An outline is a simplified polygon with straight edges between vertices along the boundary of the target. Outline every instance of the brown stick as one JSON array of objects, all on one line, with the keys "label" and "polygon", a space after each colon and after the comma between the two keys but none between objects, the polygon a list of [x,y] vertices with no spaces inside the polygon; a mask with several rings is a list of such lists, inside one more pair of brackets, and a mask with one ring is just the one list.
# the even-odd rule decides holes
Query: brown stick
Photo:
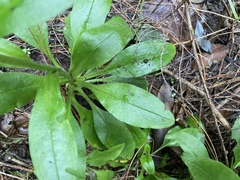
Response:
[{"label": "brown stick", "polygon": [[[194,85],[188,81],[182,78],[180,78],[172,72],[165,68],[164,70],[163,68],[163,72],[173,77],[177,80],[181,81],[183,84],[187,86],[193,90],[197,92],[203,97],[206,99],[207,98],[208,98],[205,92],[200,88]],[[213,113],[215,113],[215,114],[219,119],[219,120],[226,129],[230,129],[231,128],[228,122],[227,121],[221,114],[214,105],[210,108],[212,108]]]}]

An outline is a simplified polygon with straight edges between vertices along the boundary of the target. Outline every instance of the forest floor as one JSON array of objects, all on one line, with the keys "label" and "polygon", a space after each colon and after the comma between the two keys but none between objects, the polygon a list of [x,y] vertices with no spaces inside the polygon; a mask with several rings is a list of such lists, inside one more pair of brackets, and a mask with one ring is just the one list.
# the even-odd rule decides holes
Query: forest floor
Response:
[{"label": "forest floor", "polygon": [[[235,21],[232,12],[226,0],[205,0],[204,2],[196,4],[185,4],[184,0],[181,1],[173,0],[154,1],[146,0],[144,5],[141,0],[113,0],[112,8],[108,17],[117,16],[123,17],[136,31],[136,35],[134,40],[136,43],[146,39],[150,40],[161,39],[171,42],[177,47],[177,53],[171,64],[161,70],[163,73],[152,74],[146,77],[149,83],[149,91],[164,102],[167,108],[171,110],[176,119],[176,125],[189,126],[186,122],[186,118],[199,119],[205,128],[206,144],[208,150],[211,158],[222,162],[228,166],[233,155],[232,149],[235,143],[231,138],[231,128],[234,122],[240,114],[240,21]],[[0,117],[1,124],[0,145],[0,180],[21,179],[36,179],[31,162],[28,146],[27,131],[27,126],[33,102],[12,112]],[[66,41],[63,34],[64,21],[69,11],[49,21],[48,20],[49,32],[49,40],[52,53],[64,69],[68,70],[70,57]],[[15,36],[8,38],[28,53],[31,58],[39,62],[44,61],[44,57],[42,53],[23,42]],[[158,170],[181,179],[181,173],[174,171],[174,168],[178,168],[182,165],[177,158],[173,158],[171,163],[163,169]],[[196,40],[192,32],[195,31],[195,36],[200,35],[205,35],[203,40]],[[235,9],[240,15],[240,4],[236,4]],[[9,69],[0,69],[2,71],[9,71]],[[133,179],[132,176],[127,179]]]}]

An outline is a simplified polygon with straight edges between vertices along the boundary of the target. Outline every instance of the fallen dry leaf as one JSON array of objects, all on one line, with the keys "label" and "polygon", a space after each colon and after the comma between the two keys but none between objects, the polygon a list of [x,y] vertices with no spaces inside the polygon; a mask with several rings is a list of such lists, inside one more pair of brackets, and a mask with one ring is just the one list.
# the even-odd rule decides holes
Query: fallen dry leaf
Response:
[{"label": "fallen dry leaf", "polygon": [[[157,96],[165,105],[165,109],[170,110],[174,109],[173,108],[173,106],[174,100],[172,96],[172,92],[170,87],[164,80],[158,92]],[[155,151],[163,144],[164,138],[166,134],[169,129],[170,128],[165,128],[161,129],[152,129],[152,137],[154,142],[153,145],[153,150]],[[158,158],[154,157],[153,159],[156,167],[160,166]],[[161,151],[160,151],[155,154],[160,157],[161,157]]]},{"label": "fallen dry leaf", "polygon": [[203,53],[201,54],[203,58],[204,59],[211,62],[210,63],[210,64],[214,63],[218,63],[218,62],[223,60],[226,56],[229,51],[228,46],[221,44],[212,44],[212,53],[210,54],[205,52],[201,52]]},{"label": "fallen dry leaf", "polygon": [[205,37],[203,36],[206,34],[203,27],[202,23],[198,20],[197,21],[195,29],[195,36],[197,39],[197,41],[201,49],[205,51],[205,52],[212,53],[212,45],[210,41]]},{"label": "fallen dry leaf", "polygon": [[[222,44],[212,44],[212,53],[210,54],[206,52],[201,52],[200,56],[199,54],[199,58],[201,61],[201,63],[204,69],[209,68],[210,68],[212,64],[218,63],[218,62],[223,60],[226,56],[228,52],[229,51],[227,46]],[[198,66],[196,62],[194,61],[191,68],[192,72],[197,71],[198,71]]]},{"label": "fallen dry leaf", "polygon": [[172,110],[173,106],[174,100],[172,96],[172,91],[169,85],[164,81],[160,88],[157,96],[165,105],[165,109],[170,110]]}]

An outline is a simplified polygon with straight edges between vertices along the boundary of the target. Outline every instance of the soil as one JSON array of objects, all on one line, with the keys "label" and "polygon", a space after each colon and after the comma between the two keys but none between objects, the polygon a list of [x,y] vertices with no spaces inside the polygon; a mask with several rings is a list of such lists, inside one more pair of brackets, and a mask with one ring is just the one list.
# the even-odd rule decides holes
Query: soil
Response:
[{"label": "soil", "polygon": [[[119,0],[113,0],[113,4],[108,18],[116,15],[122,17],[136,30],[140,30],[143,34],[138,36],[133,40],[136,42],[141,41],[145,38],[153,41],[157,34],[162,34],[156,38],[160,37],[176,45],[177,49],[177,53],[173,61],[166,68],[162,69],[162,74],[157,72],[146,77],[149,83],[149,91],[164,102],[167,108],[171,110],[175,116],[176,120],[176,125],[187,126],[186,121],[186,117],[198,117],[205,127],[206,143],[211,158],[222,162],[228,166],[233,155],[232,150],[235,144],[231,137],[231,130],[219,120],[223,118],[231,127],[240,113],[240,22],[233,19],[232,12],[228,5],[227,0],[220,1],[216,0],[206,0],[200,4],[192,4],[186,5],[184,0],[180,1],[174,0],[158,0],[154,1],[146,0],[141,14],[140,11],[142,1],[134,0],[125,1]],[[33,102],[19,109],[17,109],[0,117],[1,124],[0,145],[0,179],[6,180],[15,179],[36,179],[30,157],[28,144],[27,133],[23,134],[27,129],[27,125]],[[49,32],[49,39],[51,50],[54,56],[66,71],[69,67],[70,57],[67,44],[63,34],[64,21],[69,11],[69,10],[48,22]],[[188,176],[186,168],[174,149],[165,149],[159,154],[163,156],[165,152],[170,152],[170,157],[167,161],[167,167],[156,169],[178,179]],[[205,52],[201,46],[196,42],[191,34],[192,31],[195,27],[198,20],[200,22],[206,35],[206,41],[210,41],[212,48],[212,54]],[[46,63],[47,59],[41,52],[25,43],[15,36],[11,36],[7,38],[29,53],[30,57],[37,62]],[[160,146],[165,134],[168,130],[157,130],[153,136],[155,142]],[[21,71],[44,75],[44,72],[34,71],[26,69]],[[0,68],[1,72],[14,71],[19,71],[18,69]],[[136,172],[132,171],[127,179],[133,179]],[[240,14],[240,3],[235,5],[238,14]],[[17,121],[20,117],[24,123],[17,124]],[[26,126],[21,132],[23,125]],[[118,176],[124,176],[124,173]],[[154,162],[158,162],[157,158]]]}]

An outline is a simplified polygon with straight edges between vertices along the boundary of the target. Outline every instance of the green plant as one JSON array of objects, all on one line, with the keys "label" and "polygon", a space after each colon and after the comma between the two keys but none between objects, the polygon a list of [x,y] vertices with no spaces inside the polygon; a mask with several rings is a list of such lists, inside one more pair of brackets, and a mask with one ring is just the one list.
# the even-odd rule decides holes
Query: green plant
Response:
[{"label": "green plant", "polygon": [[232,0],[228,0],[229,5],[232,12],[235,20],[239,20],[239,18],[233,3]]},{"label": "green plant", "polygon": [[233,138],[236,142],[236,145],[233,150],[234,156],[233,160],[232,158],[231,169],[233,169],[234,170],[239,169],[240,163],[240,137],[239,139],[240,135],[240,115],[236,120],[233,126],[232,136],[232,140]]},{"label": "green plant", "polygon": [[[219,179],[223,180],[228,179],[235,180],[239,179],[238,175],[232,170],[236,170],[240,166],[239,151],[239,132],[240,118],[237,119],[233,127],[232,138],[236,140],[237,144],[233,151],[234,153],[234,157],[232,160],[232,164],[230,169],[222,163],[215,160],[210,159],[208,152],[204,144],[205,140],[204,132],[203,126],[199,120],[197,115],[191,117],[187,117],[189,128],[184,128],[177,126],[169,130],[165,137],[162,146],[156,151],[158,151],[166,147],[176,148],[175,149],[180,156],[186,166],[187,166],[192,178],[195,180],[210,179]],[[154,180],[155,179],[157,180],[162,178],[167,179],[174,179],[166,175],[158,173],[159,174],[149,174],[150,179]],[[141,179],[147,179],[145,177]]]},{"label": "green plant", "polygon": [[[35,99],[29,126],[29,141],[32,161],[38,179],[85,179],[86,174],[90,171],[94,172],[98,179],[113,179],[115,175],[113,171],[104,168],[106,163],[113,167],[128,167],[130,159],[134,157],[141,162],[140,173],[137,179],[176,179],[160,172],[156,172],[152,157],[151,147],[148,142],[149,129],[170,127],[174,122],[174,118],[170,111],[165,110],[164,104],[151,94],[147,92],[147,82],[143,76],[150,73],[158,71],[169,63],[175,55],[175,48],[172,44],[159,40],[146,40],[133,45],[128,44],[135,33],[124,20],[119,17],[114,17],[105,22],[108,13],[111,5],[111,0],[76,0],[72,10],[66,21],[64,34],[68,42],[71,55],[70,68],[68,73],[59,65],[51,53],[48,43],[48,30],[45,21],[71,6],[74,1],[52,0],[50,5],[47,0],[38,1],[22,0],[11,1],[7,0],[0,3],[0,20],[1,24],[0,37],[13,33],[34,47],[42,51],[50,60],[52,65],[46,64],[39,64],[30,59],[19,47],[4,39],[0,39],[0,66],[11,68],[27,68],[39,70],[46,72],[46,76],[35,75],[26,73],[9,72],[0,74],[0,114],[11,111],[16,107],[20,107]],[[180,147],[182,151],[180,156],[188,168],[191,175],[194,179],[239,179],[233,171],[239,167],[239,117],[234,124],[232,138],[236,140],[237,144],[233,151],[235,156],[232,160],[231,169],[219,162],[210,159],[204,144],[203,125],[197,120],[197,116],[193,119],[187,117],[190,128],[173,127],[166,135],[160,150],[166,147]],[[90,154],[86,156],[86,141],[92,150]],[[89,107],[84,106],[86,101]],[[85,102],[79,100],[80,96]],[[136,149],[138,154],[134,154]],[[93,167],[103,167],[98,169]]]},{"label": "green plant", "polygon": [[[44,64],[39,64],[31,60],[19,47],[4,39],[0,39],[0,66],[12,68],[29,68],[47,72],[47,76],[42,76],[25,73],[10,72],[0,74],[0,114],[11,111],[16,107],[21,107],[30,101],[35,100],[29,124],[29,138],[30,152],[36,175],[40,179],[85,179],[86,165],[87,163],[93,166],[101,166],[108,163],[112,166],[124,165],[134,154],[134,150],[142,147],[147,141],[147,133],[141,128],[163,128],[170,127],[174,122],[174,118],[171,112],[165,109],[164,104],[147,91],[147,83],[143,76],[159,70],[170,62],[175,54],[175,47],[171,44],[160,40],[146,41],[128,46],[129,41],[133,38],[134,32],[122,18],[114,17],[105,22],[108,13],[111,5],[111,0],[81,0],[75,1],[73,8],[66,20],[64,34],[69,45],[71,56],[70,68],[68,72],[64,71],[53,57],[48,44],[48,33],[46,23],[41,23],[70,6],[72,1],[51,1],[51,5],[46,0],[40,1],[18,0],[20,1],[5,1],[1,4],[0,22],[3,24],[0,31],[1,36],[14,33],[23,40],[43,52],[51,61],[52,65]],[[112,177],[113,173],[109,171],[95,171],[99,178]],[[86,108],[82,103],[78,101],[77,97],[83,97],[91,108]],[[91,153],[87,158],[86,153],[85,139],[92,149]],[[141,158],[142,164],[151,159],[148,155]],[[37,16],[41,12],[41,19]],[[18,22],[21,17],[24,21]],[[3,17],[8,17],[6,21]],[[153,169],[148,170],[153,173]],[[27,16],[22,14],[26,12]]]}]

